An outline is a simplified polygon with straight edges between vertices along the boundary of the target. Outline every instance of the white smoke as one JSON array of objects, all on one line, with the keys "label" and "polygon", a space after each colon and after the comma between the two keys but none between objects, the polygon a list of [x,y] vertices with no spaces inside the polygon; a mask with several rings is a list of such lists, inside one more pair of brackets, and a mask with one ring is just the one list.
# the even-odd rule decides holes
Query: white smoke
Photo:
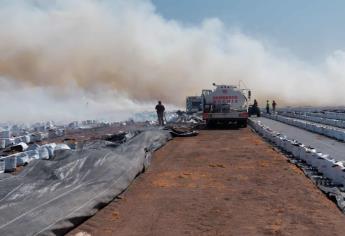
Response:
[{"label": "white smoke", "polygon": [[[35,0],[0,0],[0,73],[1,79],[0,98],[4,105],[0,111],[1,120],[21,119],[19,114],[30,112],[30,119],[63,119],[101,117],[121,117],[127,113],[150,108],[156,100],[161,100],[166,103],[182,107],[186,96],[200,94],[201,89],[210,88],[212,82],[231,84],[237,84],[242,79],[253,91],[253,95],[261,101],[275,99],[279,105],[339,105],[345,102],[342,92],[345,82],[345,52],[340,50],[331,54],[322,65],[313,65],[285,53],[281,50],[246,35],[237,30],[227,28],[219,19],[206,19],[199,25],[187,26],[175,21],[165,19],[157,13],[153,4],[147,0],[57,0],[53,1]],[[23,114],[23,119],[29,118]]]}]

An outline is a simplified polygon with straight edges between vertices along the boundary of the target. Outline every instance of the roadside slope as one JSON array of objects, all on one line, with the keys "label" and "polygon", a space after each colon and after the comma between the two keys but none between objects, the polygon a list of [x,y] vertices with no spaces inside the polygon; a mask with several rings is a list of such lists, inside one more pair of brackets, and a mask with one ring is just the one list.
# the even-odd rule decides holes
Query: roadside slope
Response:
[{"label": "roadside slope", "polygon": [[191,138],[177,138],[155,153],[152,165],[148,172],[138,178],[124,194],[122,199],[113,202],[79,227],[69,234],[78,236],[78,232],[86,232],[92,235],[226,235],[343,235],[345,218],[335,205],[322,194],[297,168],[287,162],[284,156],[276,152],[267,144],[248,129],[226,130],[202,131],[199,136]]}]

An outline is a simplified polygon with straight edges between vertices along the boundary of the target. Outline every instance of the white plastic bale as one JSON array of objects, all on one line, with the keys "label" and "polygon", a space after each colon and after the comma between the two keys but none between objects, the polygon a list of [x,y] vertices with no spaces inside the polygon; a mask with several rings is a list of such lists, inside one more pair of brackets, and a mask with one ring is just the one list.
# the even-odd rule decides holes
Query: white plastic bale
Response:
[{"label": "white plastic bale", "polygon": [[62,150],[71,150],[71,149],[68,145],[64,144],[56,144],[55,151]]},{"label": "white plastic bale", "polygon": [[289,152],[287,153],[292,153],[293,145],[291,141],[289,140],[284,144],[286,144],[285,147],[285,151]]},{"label": "white plastic bale", "polygon": [[17,145],[20,146],[21,146],[23,151],[27,150],[28,149],[28,145],[26,143],[22,142],[21,142]]},{"label": "white plastic bale", "polygon": [[342,130],[339,134],[341,138],[339,139],[345,141],[345,132],[343,131]]},{"label": "white plastic bale", "polygon": [[23,138],[23,142],[28,143],[30,143],[31,142],[30,137],[30,135],[25,135],[21,138]]},{"label": "white plastic bale", "polygon": [[300,145],[299,151],[300,149],[299,155],[299,159],[306,161],[306,159],[307,149],[305,147],[301,146]]},{"label": "white plastic bale", "polygon": [[322,134],[329,137],[334,137],[335,135],[335,130],[332,130],[324,128],[323,131],[323,133]]},{"label": "white plastic bale", "polygon": [[316,157],[311,160],[311,165],[316,168],[318,169],[320,168],[322,164],[325,160],[322,154],[323,153],[318,153],[314,156]]},{"label": "white plastic bale", "polygon": [[15,137],[14,140],[14,144],[18,144],[22,142],[22,141],[21,137]]},{"label": "white plastic bale", "polygon": [[278,146],[279,146],[280,141],[280,137],[278,136],[274,136],[273,143]]},{"label": "white plastic bale", "polygon": [[40,147],[40,148],[38,152],[39,152],[39,158],[41,159],[48,160],[49,158],[49,152],[47,147],[44,146]]},{"label": "white plastic bale", "polygon": [[338,133],[340,132],[338,130],[330,129],[328,131],[329,137],[331,137],[337,139],[338,139],[339,135]]},{"label": "white plastic bale", "polygon": [[342,137],[343,139],[342,135],[342,132],[340,131],[336,131],[334,134],[334,138],[338,140],[343,140]]},{"label": "white plastic bale", "polygon": [[38,150],[31,150],[29,151],[24,152],[28,155],[28,156],[30,160],[36,159],[40,159],[39,153]]},{"label": "white plastic bale", "polygon": [[342,138],[341,135],[341,134],[339,130],[332,130],[331,133],[332,136],[330,136],[338,140],[344,141],[340,139]]},{"label": "white plastic bale", "polygon": [[42,133],[41,134],[40,132],[36,134],[36,140],[38,141],[42,141],[43,140]]},{"label": "white plastic bale", "polygon": [[6,139],[5,140],[5,145],[6,147],[10,147],[10,146],[14,145],[14,139],[12,138],[8,138]]},{"label": "white plastic bale", "polygon": [[290,143],[289,140],[287,140],[285,139],[282,144],[282,149],[287,152],[288,152],[288,147]]},{"label": "white plastic bale", "polygon": [[54,152],[56,145],[55,143],[52,143],[44,145],[47,149],[49,154],[49,158],[52,158],[54,156]]},{"label": "white plastic bale", "polygon": [[5,157],[5,171],[8,172],[12,172],[16,170],[17,162],[16,155],[13,155]]},{"label": "white plastic bale", "polygon": [[340,114],[341,115],[340,113],[335,113],[334,118],[335,119],[340,119],[341,118]]},{"label": "white plastic bale", "polygon": [[38,141],[36,134],[30,134],[30,138],[31,142],[34,142]]},{"label": "white plastic bale", "polygon": [[272,144],[274,141],[274,137],[275,137],[273,133],[270,133],[269,136],[269,140]]},{"label": "white plastic bale", "polygon": [[20,166],[28,164],[30,161],[30,159],[27,153],[23,152],[24,153],[20,153],[16,155],[17,161],[17,166]]},{"label": "white plastic bale", "polygon": [[284,144],[288,141],[284,138],[282,137],[280,138],[279,147],[284,150],[285,150],[285,148],[286,144]]},{"label": "white plastic bale", "polygon": [[4,139],[0,139],[0,148],[3,149],[6,147],[6,140]]},{"label": "white plastic bale", "polygon": [[306,123],[306,129],[312,131],[314,131],[314,127],[309,123]]},{"label": "white plastic bale", "polygon": [[9,130],[2,130],[4,131],[0,131],[0,138],[10,138],[11,136],[11,131]]},{"label": "white plastic bale", "polygon": [[293,144],[292,150],[292,154],[295,158],[299,158],[300,154],[300,148],[299,144],[295,144],[297,143]]},{"label": "white plastic bale", "polygon": [[285,138],[281,137],[280,136],[278,145],[282,150],[284,147],[285,143],[284,142],[286,141]]},{"label": "white plastic bale", "polygon": [[0,161],[0,173],[4,173],[5,171],[5,162],[4,158],[1,158]]},{"label": "white plastic bale", "polygon": [[335,183],[337,184],[341,184],[344,180],[343,178],[342,180],[343,175],[342,168],[338,165],[334,163],[335,162],[329,160],[325,160],[319,168],[318,170],[325,176],[330,179]]},{"label": "white plastic bale", "polygon": [[323,132],[323,127],[319,126],[314,126],[314,127],[313,131],[320,134],[323,134],[324,130]]},{"label": "white plastic bale", "polygon": [[312,164],[312,160],[315,158],[317,158],[317,156],[315,152],[313,151],[315,150],[308,150],[305,155],[305,159],[306,163],[310,165]]}]

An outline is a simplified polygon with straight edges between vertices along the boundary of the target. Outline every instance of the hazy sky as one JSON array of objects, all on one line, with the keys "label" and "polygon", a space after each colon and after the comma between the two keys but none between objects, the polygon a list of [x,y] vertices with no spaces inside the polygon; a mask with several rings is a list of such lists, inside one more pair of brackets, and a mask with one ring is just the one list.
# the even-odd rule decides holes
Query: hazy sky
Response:
[{"label": "hazy sky", "polygon": [[345,85],[345,43],[344,18],[345,1],[297,0],[151,0],[0,0],[0,101],[6,101],[0,110],[0,120],[81,119],[123,119],[123,114],[152,109],[157,100],[162,100],[169,108],[176,107],[183,108],[186,96],[200,94],[201,90],[211,87],[212,82],[236,85],[243,80],[258,101],[275,100],[281,105],[345,105],[343,93]]},{"label": "hazy sky", "polygon": [[290,51],[295,55],[309,61],[316,62],[323,60],[326,55],[336,50],[345,48],[345,32],[344,28],[345,22],[345,1],[341,0],[264,0],[188,0],[184,1],[168,0],[152,0],[157,8],[158,13],[169,19],[174,19],[182,22],[186,24],[198,24],[205,18],[217,17],[228,27],[237,27],[247,35],[251,35],[262,40],[266,40]]}]

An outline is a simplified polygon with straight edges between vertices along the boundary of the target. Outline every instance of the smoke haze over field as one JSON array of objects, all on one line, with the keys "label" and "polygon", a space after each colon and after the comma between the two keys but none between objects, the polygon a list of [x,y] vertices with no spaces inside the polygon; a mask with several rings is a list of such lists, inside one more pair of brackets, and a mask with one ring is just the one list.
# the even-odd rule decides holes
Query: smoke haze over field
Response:
[{"label": "smoke haze over field", "polygon": [[345,86],[345,52],[340,50],[329,55],[321,65],[312,65],[293,56],[285,49],[281,49],[241,33],[240,29],[228,28],[218,19],[206,19],[199,25],[190,26],[176,21],[169,21],[160,16],[151,2],[143,0],[58,0],[54,1],[34,0],[0,0],[0,75],[1,79],[0,98],[4,104],[0,112],[1,120],[21,119],[21,104],[30,115],[29,119],[86,119],[100,117],[103,113],[105,117],[147,109],[159,98],[165,103],[183,106],[186,96],[199,94],[202,88],[210,88],[212,82],[231,84],[238,84],[239,80],[244,81],[253,91],[254,96],[263,104],[265,99],[276,99],[279,104],[296,105],[339,105],[345,103],[342,91]]}]

